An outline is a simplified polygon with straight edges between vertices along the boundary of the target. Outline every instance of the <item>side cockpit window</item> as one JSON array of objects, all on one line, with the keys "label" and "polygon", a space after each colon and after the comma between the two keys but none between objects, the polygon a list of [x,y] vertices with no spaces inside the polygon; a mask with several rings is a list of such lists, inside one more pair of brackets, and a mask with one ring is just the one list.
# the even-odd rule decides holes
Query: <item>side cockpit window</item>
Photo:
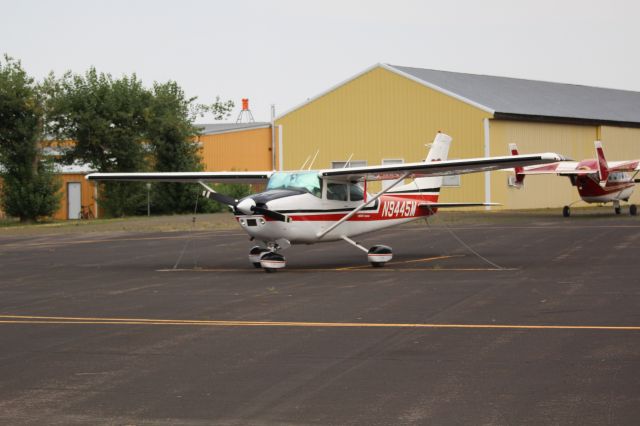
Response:
[{"label": "side cockpit window", "polygon": [[362,201],[364,198],[364,192],[361,186],[356,182],[351,182],[349,186],[350,197],[350,201]]},{"label": "side cockpit window", "polygon": [[329,200],[348,201],[348,185],[344,183],[327,183],[327,199]]},{"label": "side cockpit window", "polygon": [[328,182],[326,196],[327,200],[342,201],[363,201],[364,197],[364,192],[361,186],[356,182],[344,183]]}]

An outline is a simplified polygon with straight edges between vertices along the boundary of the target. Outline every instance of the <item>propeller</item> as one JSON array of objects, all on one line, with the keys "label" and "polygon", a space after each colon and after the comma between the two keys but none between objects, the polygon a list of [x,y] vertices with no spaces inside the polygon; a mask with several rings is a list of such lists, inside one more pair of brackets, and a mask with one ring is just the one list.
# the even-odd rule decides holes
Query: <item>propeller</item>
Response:
[{"label": "propeller", "polygon": [[235,208],[238,202],[238,200],[223,194],[216,192],[209,191],[205,191],[203,195],[207,198],[208,198],[221,203]]},{"label": "propeller", "polygon": [[252,206],[251,210],[256,213],[261,214],[272,219],[284,222],[289,222],[292,220],[287,216],[278,212],[261,207],[256,206]]},{"label": "propeller", "polygon": [[214,191],[206,190],[203,195],[208,198],[229,206],[238,211],[247,214],[257,213],[278,221],[289,222],[290,218],[285,215],[266,208],[257,206],[255,202],[252,198],[248,197],[240,201],[226,195]]}]

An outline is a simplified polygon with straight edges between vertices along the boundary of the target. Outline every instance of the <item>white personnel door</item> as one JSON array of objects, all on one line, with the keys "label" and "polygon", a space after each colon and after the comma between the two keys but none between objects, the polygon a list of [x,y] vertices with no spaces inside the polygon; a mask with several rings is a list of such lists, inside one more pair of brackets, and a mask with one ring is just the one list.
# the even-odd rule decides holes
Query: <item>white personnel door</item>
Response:
[{"label": "white personnel door", "polygon": [[67,185],[68,212],[68,219],[79,219],[81,212],[81,183],[73,182],[69,182]]}]

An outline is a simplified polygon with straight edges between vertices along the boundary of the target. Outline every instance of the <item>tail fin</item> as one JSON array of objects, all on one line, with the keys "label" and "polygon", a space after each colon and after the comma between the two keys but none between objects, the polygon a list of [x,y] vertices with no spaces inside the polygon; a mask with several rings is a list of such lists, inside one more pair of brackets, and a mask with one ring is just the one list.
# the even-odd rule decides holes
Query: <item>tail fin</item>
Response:
[{"label": "tail fin", "polygon": [[[517,188],[521,188],[523,186],[524,182],[525,175],[523,173],[523,167],[515,167],[514,170],[515,174],[514,178],[512,182],[513,186]],[[514,142],[508,145],[511,155],[519,155],[517,146]]]},{"label": "tail fin", "polygon": [[[395,187],[388,192],[404,192],[413,191],[417,192],[430,191],[439,191],[443,180],[442,176],[437,176],[435,177],[427,177],[417,178],[411,183],[404,185]],[[438,132],[432,143],[429,151],[425,160],[426,162],[447,161],[449,149],[452,138],[444,133]]]},{"label": "tail fin", "polygon": [[600,186],[603,187],[605,186],[609,175],[609,170],[608,166],[603,150],[602,145],[600,141],[595,141],[595,148],[597,157],[597,161],[599,182]]},{"label": "tail fin", "polygon": [[444,133],[438,132],[433,142],[426,158],[424,162],[442,161],[446,161],[448,157],[448,153],[450,145],[452,138]]}]

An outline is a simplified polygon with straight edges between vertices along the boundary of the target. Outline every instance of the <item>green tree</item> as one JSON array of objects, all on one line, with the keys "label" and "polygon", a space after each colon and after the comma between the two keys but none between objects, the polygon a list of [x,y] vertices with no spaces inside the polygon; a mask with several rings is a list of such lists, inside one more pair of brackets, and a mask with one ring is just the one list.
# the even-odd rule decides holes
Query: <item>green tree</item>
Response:
[{"label": "green tree", "polygon": [[[48,126],[50,132],[59,140],[74,140],[73,144],[67,145],[63,160],[67,163],[79,162],[88,164],[100,172],[130,172],[147,170],[148,145],[143,143],[147,136],[147,119],[152,98],[152,93],[144,87],[135,74],[115,79],[110,74],[98,73],[95,68],[91,68],[83,75],[77,75],[67,72],[58,80],[52,74],[45,82],[47,98]],[[129,215],[146,210],[146,191],[142,183],[110,183],[103,185],[100,197],[101,204],[109,215],[116,216]]]},{"label": "green tree", "polygon": [[53,173],[53,165],[43,157],[40,142],[43,135],[43,112],[40,88],[22,67],[20,62],[5,55],[4,61],[0,61],[0,176],[2,177],[1,194],[2,207],[8,215],[19,217],[21,222],[34,221],[41,217],[50,216],[58,210],[61,194],[59,195],[60,183]]},{"label": "green tree", "polygon": [[[221,183],[213,185],[213,189],[220,193],[228,196],[238,200],[245,197],[249,195],[253,192],[251,185],[247,184],[234,184]],[[213,201],[213,207],[212,212],[225,211],[229,211],[229,206]]]},{"label": "green tree", "polygon": [[[69,164],[75,162],[88,164],[100,172],[135,172],[153,170],[165,172],[178,171],[199,171],[203,169],[196,137],[199,130],[192,123],[199,114],[212,113],[217,120],[228,117],[234,105],[232,101],[221,101],[218,97],[212,105],[196,104],[196,98],[187,98],[177,82],[155,83],[152,89],[145,88],[135,75],[114,79],[111,75],[97,72],[94,67],[83,75],[75,75],[69,72],[60,78],[50,75],[44,85],[46,89],[49,132],[59,140],[74,140],[73,144],[68,145],[64,154],[64,161]],[[110,182],[103,185],[99,200],[109,215],[118,216],[146,212],[146,189],[143,183],[120,182]],[[160,183],[153,185],[152,200],[154,213],[180,213],[193,211],[197,195],[201,189],[196,185]],[[207,200],[200,200],[199,211],[212,211],[214,205]]]},{"label": "green tree", "polygon": [[[197,115],[212,111],[216,119],[223,118],[229,114],[233,106],[233,101],[221,102],[218,97],[213,105],[202,105],[195,102],[197,98],[187,98],[184,92],[176,82],[170,81],[166,83],[155,83],[153,87],[153,96],[148,116],[147,131],[148,141],[154,155],[154,169],[161,172],[200,171],[204,169],[199,152],[199,146],[196,140],[198,129],[193,123]],[[184,213],[193,211],[198,194],[202,189],[198,185],[175,183],[160,183],[153,186],[152,199],[153,211],[157,213]],[[198,201],[198,211],[214,211],[214,206],[210,200],[202,199]]]}]

